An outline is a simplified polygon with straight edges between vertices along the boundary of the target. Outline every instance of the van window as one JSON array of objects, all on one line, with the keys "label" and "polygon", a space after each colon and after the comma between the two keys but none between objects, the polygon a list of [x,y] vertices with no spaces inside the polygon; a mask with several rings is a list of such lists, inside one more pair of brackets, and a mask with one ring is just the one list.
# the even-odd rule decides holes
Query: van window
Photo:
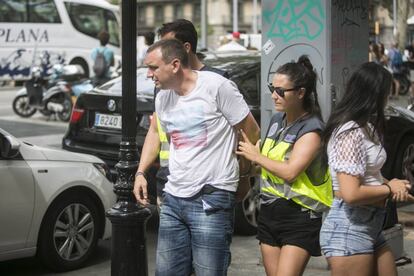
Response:
[{"label": "van window", "polygon": [[8,22],[31,23],[60,23],[61,21],[57,9],[53,0],[0,0],[0,22]]},{"label": "van window", "polygon": [[99,7],[81,4],[65,2],[65,4],[68,14],[73,25],[80,32],[92,37],[97,38],[98,33],[102,30],[107,30],[110,35],[110,43],[119,47],[118,24],[114,14],[110,11]]},{"label": "van window", "polygon": [[61,23],[60,18],[54,2],[53,0],[30,0],[29,3],[29,19],[28,21],[32,23]]}]

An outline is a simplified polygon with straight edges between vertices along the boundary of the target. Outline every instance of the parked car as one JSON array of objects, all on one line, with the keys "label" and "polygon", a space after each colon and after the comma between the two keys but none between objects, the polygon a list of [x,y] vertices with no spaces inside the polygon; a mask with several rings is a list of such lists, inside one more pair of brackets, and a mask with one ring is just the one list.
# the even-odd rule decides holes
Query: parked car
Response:
[{"label": "parked car", "polygon": [[48,267],[55,271],[62,271],[75,269],[84,265],[96,247],[98,239],[105,239],[111,237],[111,225],[104,212],[116,202],[112,184],[108,179],[109,172],[105,163],[95,156],[39,147],[17,139],[0,128],[0,200],[1,204],[0,213],[0,261],[33,256],[37,255]]},{"label": "parked car", "polygon": [[[100,157],[112,167],[118,160],[119,144],[121,140],[121,114],[122,110],[121,101],[121,79],[119,78],[80,96],[77,102],[68,128],[62,142],[63,148],[72,151],[91,153]],[[414,171],[413,163],[414,133],[414,113],[391,107],[387,113],[389,117],[388,122],[389,127],[385,139],[385,147],[388,153],[388,160],[383,169],[384,175],[389,178],[396,177],[406,177]],[[236,56],[232,53],[207,53],[203,56],[205,64],[225,70],[229,73],[229,78],[237,84],[256,120],[260,123],[260,53],[247,51]],[[146,68],[138,69],[137,84],[137,143],[140,152],[149,124],[149,118],[153,109],[153,81],[146,78]],[[250,179],[252,188],[243,201],[236,206],[235,232],[241,234],[254,234],[256,231],[259,202],[259,177],[255,177]],[[404,169],[403,164],[411,164],[411,169]],[[149,185],[153,190],[149,193],[155,194],[155,185]],[[156,170],[156,165],[152,171],[151,181],[153,181],[153,174]]]}]

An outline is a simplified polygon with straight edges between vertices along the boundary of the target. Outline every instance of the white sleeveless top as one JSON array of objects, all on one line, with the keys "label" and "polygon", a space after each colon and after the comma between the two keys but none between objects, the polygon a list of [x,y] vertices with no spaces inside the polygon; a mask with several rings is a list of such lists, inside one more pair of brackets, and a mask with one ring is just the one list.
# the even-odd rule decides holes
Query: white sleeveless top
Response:
[{"label": "white sleeveless top", "polygon": [[[358,126],[357,122],[350,121],[335,130],[329,140],[327,149],[329,166],[332,179],[333,188],[334,192],[339,190],[339,185],[336,174],[339,172],[361,177],[363,185],[381,185],[383,182],[383,178],[380,171],[386,160],[386,153],[379,140],[373,141],[368,135],[366,130]],[[369,127],[373,128],[370,124]]]}]

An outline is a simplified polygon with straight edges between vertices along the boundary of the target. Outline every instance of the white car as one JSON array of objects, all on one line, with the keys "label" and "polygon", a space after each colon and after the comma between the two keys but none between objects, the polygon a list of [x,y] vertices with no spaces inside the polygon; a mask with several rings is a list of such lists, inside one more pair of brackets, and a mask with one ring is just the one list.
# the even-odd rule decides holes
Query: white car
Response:
[{"label": "white car", "polygon": [[56,271],[72,270],[82,266],[95,249],[99,238],[109,238],[111,234],[111,223],[105,216],[105,211],[112,207],[115,201],[115,195],[113,191],[113,185],[107,178],[108,171],[103,161],[91,155],[73,153],[65,151],[39,147],[19,140],[0,128],[0,261],[37,255],[47,266]]}]

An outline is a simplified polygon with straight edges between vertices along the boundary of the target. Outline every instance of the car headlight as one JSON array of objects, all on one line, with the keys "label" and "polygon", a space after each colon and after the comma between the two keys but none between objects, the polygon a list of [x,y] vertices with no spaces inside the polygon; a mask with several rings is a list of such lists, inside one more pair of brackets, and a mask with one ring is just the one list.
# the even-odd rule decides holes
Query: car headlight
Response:
[{"label": "car headlight", "polygon": [[113,182],[112,177],[112,176],[108,167],[105,163],[95,163],[93,164],[98,170],[99,171],[111,182]]}]

